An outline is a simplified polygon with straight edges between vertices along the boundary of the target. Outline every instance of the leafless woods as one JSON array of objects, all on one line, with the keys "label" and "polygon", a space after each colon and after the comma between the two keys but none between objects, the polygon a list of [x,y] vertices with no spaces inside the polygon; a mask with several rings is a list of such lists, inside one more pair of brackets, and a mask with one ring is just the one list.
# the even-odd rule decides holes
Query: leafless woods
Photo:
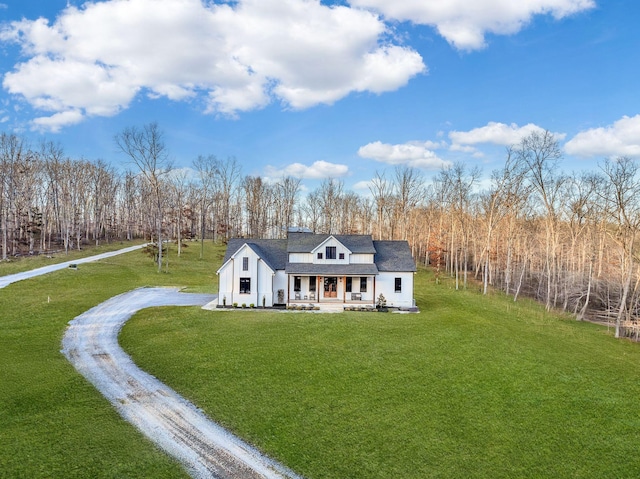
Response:
[{"label": "leafless woods", "polygon": [[342,180],[326,179],[314,190],[303,192],[299,178],[285,177],[276,180],[244,175],[239,161],[212,156],[198,156],[188,170],[172,170],[162,133],[155,124],[125,130],[116,137],[116,144],[129,162],[129,169],[117,169],[108,162],[68,158],[61,146],[47,141],[34,148],[17,135],[0,135],[0,255],[3,260],[18,255],[80,248],[83,244],[137,238],[154,241],[223,240],[236,236],[278,238],[286,236],[289,226],[306,227],[318,233],[370,233],[377,239],[407,239],[418,262],[433,267],[437,277],[451,275],[459,289],[474,285],[486,294],[492,286],[515,298],[525,295],[542,301],[548,309],[558,308],[573,314],[579,319],[601,317],[615,321],[617,335],[625,334],[640,314],[640,276],[637,238],[640,226],[640,172],[636,162],[628,158],[604,159],[595,171],[570,175],[560,171],[561,149],[551,132],[533,133],[506,150],[503,163],[480,188],[481,172],[460,162],[440,172],[428,182],[418,170],[401,166],[375,173],[368,190],[359,194],[345,190]]}]

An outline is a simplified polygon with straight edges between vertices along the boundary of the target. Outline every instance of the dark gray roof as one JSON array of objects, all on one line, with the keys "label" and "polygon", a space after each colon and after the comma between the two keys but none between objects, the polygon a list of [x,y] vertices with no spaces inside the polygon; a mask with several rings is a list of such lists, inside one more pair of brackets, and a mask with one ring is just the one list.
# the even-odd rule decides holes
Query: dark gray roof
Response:
[{"label": "dark gray roof", "polygon": [[288,263],[288,252],[310,252],[331,235],[318,235],[306,233],[289,233],[289,239],[253,239],[235,238],[229,240],[223,264],[227,262],[235,252],[246,243],[263,259],[268,266],[274,270],[285,270],[287,274],[350,275],[354,276],[365,275],[374,275],[380,272],[390,272],[417,271],[408,243],[404,241],[373,241],[369,235],[333,235],[336,239],[342,243],[354,253],[375,253],[374,260],[376,264],[352,264],[348,265],[328,264]]},{"label": "dark gray roof", "polygon": [[375,251],[371,235],[336,235],[320,234],[298,233],[289,233],[289,240],[287,248],[287,252],[296,253],[309,253],[328,238],[333,236],[341,243],[353,253],[366,253],[373,254]]},{"label": "dark gray roof", "polygon": [[389,272],[416,271],[416,265],[411,253],[411,251],[407,241],[373,241],[376,252],[374,260],[380,272]]},{"label": "dark gray roof", "polygon": [[375,264],[320,264],[298,263],[287,263],[285,271],[287,274],[316,275],[354,276],[375,275],[379,272]]},{"label": "dark gray roof", "polygon": [[280,270],[284,269],[288,259],[288,255],[286,250],[287,246],[287,239],[256,239],[234,238],[228,241],[226,253],[223,262],[224,265],[245,243],[249,245],[272,270]]}]

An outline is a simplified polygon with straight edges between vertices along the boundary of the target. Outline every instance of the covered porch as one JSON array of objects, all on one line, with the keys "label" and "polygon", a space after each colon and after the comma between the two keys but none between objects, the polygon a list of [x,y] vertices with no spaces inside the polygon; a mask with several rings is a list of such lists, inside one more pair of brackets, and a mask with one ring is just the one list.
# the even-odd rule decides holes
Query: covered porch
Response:
[{"label": "covered porch", "polygon": [[289,275],[288,285],[289,289],[288,299],[288,305],[304,305],[311,304],[319,306],[342,305],[356,305],[360,306],[367,305],[375,306],[375,275],[343,275],[339,276],[333,275]]}]

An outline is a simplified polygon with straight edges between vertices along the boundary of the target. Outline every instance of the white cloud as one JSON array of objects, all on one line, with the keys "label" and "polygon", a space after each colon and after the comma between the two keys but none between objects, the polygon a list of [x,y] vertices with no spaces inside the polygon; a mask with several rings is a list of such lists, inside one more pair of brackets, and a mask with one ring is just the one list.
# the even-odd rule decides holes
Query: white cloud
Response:
[{"label": "white cloud", "polygon": [[405,165],[418,168],[429,169],[439,169],[450,165],[450,162],[443,160],[437,156],[433,149],[441,148],[444,144],[430,141],[422,142],[410,142],[403,144],[388,144],[377,141],[360,147],[358,151],[358,155],[363,158],[372,159],[376,161],[392,165]]},{"label": "white cloud", "polygon": [[267,177],[274,178],[280,178],[284,176],[291,176],[295,178],[306,179],[315,179],[336,178],[346,176],[349,168],[345,165],[332,163],[324,161],[317,161],[309,166],[299,163],[294,163],[280,169],[268,165],[265,169]]},{"label": "white cloud", "polygon": [[40,117],[33,120],[34,129],[44,131],[59,132],[63,127],[79,123],[83,120],[83,116],[81,112],[77,110],[70,110],[62,112],[56,113],[48,117]]},{"label": "white cloud", "polygon": [[518,32],[536,15],[551,15],[557,19],[596,7],[595,0],[424,0],[405,0],[399,1],[377,0],[349,0],[350,5],[373,9],[382,13],[386,18],[434,26],[449,43],[462,50],[472,50],[485,47],[485,34],[512,34]]},{"label": "white cloud", "polygon": [[602,156],[600,157],[619,156],[640,157],[640,114],[633,117],[624,116],[609,126],[590,129],[579,133],[566,143],[564,148],[567,154],[585,157]]},{"label": "white cloud", "polygon": [[357,190],[362,190],[369,191],[370,187],[374,184],[371,180],[366,181],[364,180],[358,182],[353,185],[352,189]]},{"label": "white cloud", "polygon": [[[534,132],[543,133],[545,130],[541,127],[530,123],[521,127],[514,123],[509,125],[497,122],[490,122],[486,125],[466,132],[456,131],[449,132],[449,137],[452,142],[451,149],[455,151],[475,151],[468,145],[487,144],[491,144],[508,146],[519,143],[521,139],[529,135]],[[559,133],[552,133],[557,140],[561,140],[567,135]]]},{"label": "white cloud", "polygon": [[37,109],[57,114],[71,110],[87,115],[111,116],[127,107],[140,91],[152,98],[165,97],[175,101],[203,100],[206,112],[234,115],[238,112],[260,108],[275,100],[290,108],[305,108],[321,103],[330,104],[353,92],[382,93],[400,88],[414,76],[427,70],[418,52],[406,47],[384,43],[388,28],[377,15],[369,11],[341,6],[326,7],[317,0],[246,0],[219,4],[197,0],[109,0],[84,3],[81,8],[68,6],[51,25],[46,19],[15,21],[0,31],[0,41],[18,43],[27,59],[4,76],[3,86],[8,92],[22,97]]}]

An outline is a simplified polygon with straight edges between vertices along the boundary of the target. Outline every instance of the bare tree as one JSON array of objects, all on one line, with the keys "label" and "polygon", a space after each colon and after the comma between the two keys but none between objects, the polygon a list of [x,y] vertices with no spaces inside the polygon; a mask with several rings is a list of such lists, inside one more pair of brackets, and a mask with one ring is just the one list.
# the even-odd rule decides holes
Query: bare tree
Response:
[{"label": "bare tree", "polygon": [[[206,219],[210,208],[219,189],[220,168],[220,164],[217,158],[213,155],[204,156],[200,155],[192,164],[198,173],[199,183],[200,213],[200,241],[201,245],[200,254],[200,259],[203,259],[204,251],[204,241],[206,233]],[[215,231],[216,221],[214,220],[213,230],[215,240]]]},{"label": "bare tree", "polygon": [[395,198],[395,217],[400,220],[400,239],[407,240],[407,229],[410,217],[410,213],[420,202],[424,195],[424,184],[422,176],[417,169],[406,166],[397,166],[394,170],[393,190]]},{"label": "bare tree", "polygon": [[154,222],[156,227],[156,234],[158,249],[158,273],[162,267],[162,235],[164,188],[162,178],[170,171],[172,167],[164,140],[164,135],[157,123],[153,122],[140,127],[128,127],[114,137],[116,145],[138,168],[148,184],[153,195],[155,210]]},{"label": "bare tree", "polygon": [[602,166],[606,181],[604,193],[604,197],[609,215],[615,226],[613,237],[619,246],[620,258],[620,269],[622,288],[616,320],[615,338],[620,337],[621,323],[623,319],[629,319],[630,312],[629,303],[632,280],[635,272],[634,259],[637,235],[640,224],[640,189],[639,166],[627,156],[613,160],[606,160]]},{"label": "bare tree", "polygon": [[392,207],[392,186],[385,177],[384,172],[382,173],[376,171],[374,177],[369,184],[369,188],[374,200],[376,208],[376,219],[378,231],[378,240],[386,239],[383,234],[384,228],[385,218]]},{"label": "bare tree", "polygon": [[546,265],[546,299],[545,303],[548,311],[554,304],[557,296],[558,274],[557,253],[559,245],[558,228],[559,214],[558,207],[562,197],[561,193],[565,182],[565,177],[556,172],[557,163],[561,157],[561,152],[558,142],[551,132],[546,131],[542,133],[533,132],[523,139],[515,150],[517,156],[528,168],[528,178],[533,190],[545,211],[546,248],[545,255]]}]

